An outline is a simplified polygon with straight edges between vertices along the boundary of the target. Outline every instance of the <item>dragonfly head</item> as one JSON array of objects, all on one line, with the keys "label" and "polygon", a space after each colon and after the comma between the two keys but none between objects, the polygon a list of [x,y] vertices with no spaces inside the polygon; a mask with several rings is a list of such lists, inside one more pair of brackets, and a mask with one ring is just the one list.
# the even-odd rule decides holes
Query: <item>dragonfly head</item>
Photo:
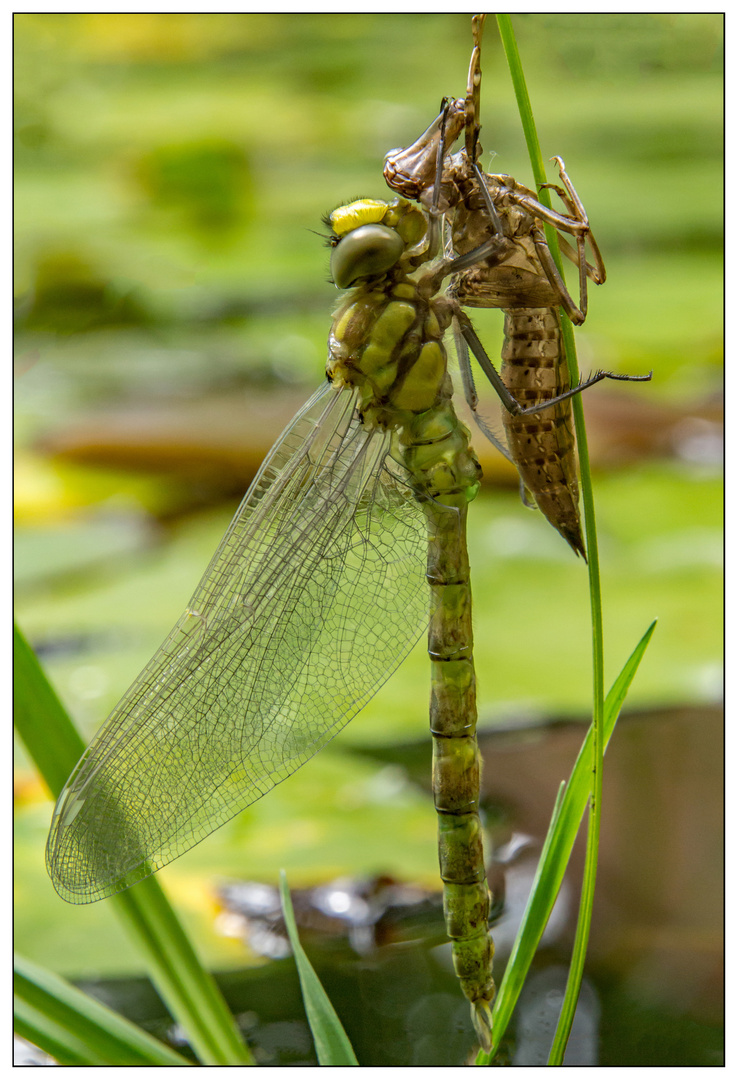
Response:
[{"label": "dragonfly head", "polygon": [[389,203],[379,200],[362,199],[338,208],[326,220],[333,232],[329,242],[332,248],[331,261],[331,273],[337,287],[345,289],[367,279],[382,276],[399,262],[410,247],[414,248],[427,232],[427,220],[424,214],[405,199],[398,198]]},{"label": "dragonfly head", "polygon": [[442,154],[443,158],[464,129],[465,119],[465,99],[444,100],[439,115],[430,126],[414,143],[407,147],[390,150],[385,158],[384,176],[389,188],[408,198],[431,204],[439,150],[443,145]]}]

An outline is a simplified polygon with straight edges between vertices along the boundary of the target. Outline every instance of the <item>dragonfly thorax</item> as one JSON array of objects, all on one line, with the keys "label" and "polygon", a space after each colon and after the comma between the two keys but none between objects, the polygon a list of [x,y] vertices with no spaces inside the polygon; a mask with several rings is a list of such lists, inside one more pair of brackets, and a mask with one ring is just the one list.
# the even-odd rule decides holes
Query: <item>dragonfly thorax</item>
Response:
[{"label": "dragonfly thorax", "polygon": [[[409,274],[430,257],[427,248],[428,219],[423,212],[400,197],[389,204],[364,199],[336,210],[329,220],[334,230],[334,258],[341,271],[333,277],[358,281],[335,311],[329,341],[327,376],[336,388],[349,387],[356,391],[358,412],[365,430],[392,431],[396,455],[408,466],[420,491],[434,498],[461,505],[474,497],[479,486],[480,468],[468,444],[468,432],[458,421],[451,405],[452,387],[442,338],[451,321],[452,307],[445,296],[428,295],[428,274],[416,282]],[[375,274],[356,274],[356,268],[374,265],[378,266]],[[393,248],[402,251],[393,264],[386,266]],[[349,256],[337,260],[343,244]]]},{"label": "dragonfly thorax", "polygon": [[420,295],[416,285],[404,273],[396,272],[354,288],[335,314],[329,338],[328,375],[333,383],[360,388],[361,413],[382,407],[389,415],[383,426],[397,427],[391,415],[401,411],[424,412],[448,394],[445,350],[441,340],[445,326],[435,311],[433,303]]},{"label": "dragonfly thorax", "polygon": [[328,376],[334,385],[356,388],[358,409],[364,428],[392,431],[396,452],[410,470],[419,489],[435,499],[461,505],[473,498],[479,488],[480,467],[468,443],[468,431],[458,421],[451,405],[452,388],[442,337],[449,319],[447,303],[423,298],[414,282],[404,274],[390,275],[354,289],[336,312],[329,339]]}]

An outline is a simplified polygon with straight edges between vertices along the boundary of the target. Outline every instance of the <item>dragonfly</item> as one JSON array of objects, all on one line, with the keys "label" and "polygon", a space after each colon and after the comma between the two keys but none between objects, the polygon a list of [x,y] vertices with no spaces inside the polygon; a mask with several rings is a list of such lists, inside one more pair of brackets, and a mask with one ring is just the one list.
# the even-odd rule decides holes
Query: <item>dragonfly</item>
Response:
[{"label": "dragonfly", "polygon": [[[443,102],[440,114],[413,145],[388,152],[383,175],[391,189],[428,207],[431,214],[442,214],[451,238],[447,250],[458,256],[458,267],[449,292],[462,307],[503,309],[505,317],[501,372],[488,368],[485,357],[477,351],[477,359],[501,398],[504,436],[496,434],[478,411],[478,400],[464,334],[454,333],[466,398],[481,430],[518,469],[524,503],[537,506],[576,552],[587,560],[579,517],[579,496],[571,395],[601,380],[648,381],[652,375],[637,376],[601,371],[572,390],[561,330],[559,306],[576,326],[584,322],[587,312],[587,281],[604,284],[607,272],[585,210],[560,157],[555,157],[561,184],[545,184],[560,197],[566,212],[557,212],[542,203],[535,192],[505,174],[485,174],[480,167],[481,42],[485,15],[472,17],[473,47],[465,97]],[[562,252],[578,267],[579,303],[575,302],[560,275],[543,232],[543,222],[555,227]],[[464,132],[464,147],[454,155],[445,152]],[[530,412],[530,407],[554,401],[547,409]],[[528,412],[517,412],[517,403],[527,407]],[[575,238],[575,249],[562,233]],[[588,245],[594,262],[586,261]],[[460,256],[471,253],[467,264]]]},{"label": "dragonfly", "polygon": [[[47,868],[59,896],[72,903],[88,903],[116,894],[164,867],[288,777],[336,736],[399,666],[426,629],[431,670],[430,724],[433,743],[433,795],[438,817],[440,875],[444,886],[444,913],[456,969],[480,1043],[489,1050],[495,985],[479,794],[480,780],[469,561],[466,543],[467,514],[480,486],[481,472],[466,426],[457,418],[443,338],[452,323],[484,368],[494,370],[462,306],[443,284],[490,252],[490,241],[460,256],[443,254],[441,217],[399,194],[391,200],[359,199],[335,209],[328,220],[332,280],[343,291],[329,331],[326,380],[294,417],[265,459],[183,614],[95,736],[71,775],[54,809],[46,853]],[[518,415],[533,415],[545,405],[511,406]]]},{"label": "dragonfly", "polygon": [[338,208],[329,216],[332,277],[346,294],[334,315],[328,343],[327,380],[293,419],[266,458],[184,613],[90,744],[57,800],[47,847],[47,867],[56,890],[67,902],[84,903],[112,895],[160,869],[291,774],[335,736],[403,660],[427,626],[432,673],[431,729],[434,741],[433,787],[439,822],[441,876],[446,890],[446,920],[463,989],[470,1001],[480,1039],[489,1046],[492,944],[488,932],[489,904],[478,807],[479,779],[469,564],[465,537],[467,509],[480,487],[481,470],[465,427],[455,415],[443,339],[455,306],[441,291],[441,283],[456,268],[453,260],[438,259],[438,233],[425,211],[399,196],[390,202],[366,199]]}]

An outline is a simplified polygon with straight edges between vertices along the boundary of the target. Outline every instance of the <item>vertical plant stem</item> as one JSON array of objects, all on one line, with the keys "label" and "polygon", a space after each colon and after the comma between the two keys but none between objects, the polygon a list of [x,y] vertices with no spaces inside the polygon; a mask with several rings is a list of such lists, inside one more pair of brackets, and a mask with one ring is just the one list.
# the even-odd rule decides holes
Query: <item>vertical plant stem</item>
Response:
[{"label": "vertical plant stem", "polygon": [[[572,399],[580,466],[582,497],[587,547],[592,630],[593,670],[593,739],[592,784],[588,825],[586,858],[575,941],[565,996],[548,1064],[561,1064],[570,1032],[581,984],[590,928],[596,876],[600,827],[602,785],[604,686],[604,659],[601,596],[594,502],[581,394]],[[530,100],[510,16],[498,14],[497,22],[510,71],[535,180],[541,202],[551,207],[549,189],[540,187],[547,182]],[[572,384],[576,385],[579,379],[572,323],[561,311],[562,332]],[[546,222],[545,229],[547,242],[562,277],[563,268],[555,229]]]}]

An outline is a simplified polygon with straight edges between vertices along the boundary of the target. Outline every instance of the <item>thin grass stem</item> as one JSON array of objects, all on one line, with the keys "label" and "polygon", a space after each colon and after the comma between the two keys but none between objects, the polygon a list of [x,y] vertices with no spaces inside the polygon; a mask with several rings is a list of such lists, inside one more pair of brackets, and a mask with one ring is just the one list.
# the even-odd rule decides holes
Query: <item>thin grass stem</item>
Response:
[{"label": "thin grass stem", "polygon": [[[603,759],[604,663],[601,592],[595,514],[588,449],[581,396],[572,399],[580,466],[582,497],[587,546],[592,633],[593,685],[592,783],[587,839],[587,852],[575,941],[565,996],[548,1064],[561,1064],[570,1032],[581,984],[590,929],[596,877],[600,828]],[[541,202],[551,207],[549,189],[541,186],[547,181],[529,95],[510,15],[497,15],[498,27],[509,66],[533,173]],[[573,328],[566,314],[561,311],[562,333],[572,385],[576,385],[579,379]],[[546,222],[545,229],[547,242],[562,277],[563,267],[555,229]]]}]

